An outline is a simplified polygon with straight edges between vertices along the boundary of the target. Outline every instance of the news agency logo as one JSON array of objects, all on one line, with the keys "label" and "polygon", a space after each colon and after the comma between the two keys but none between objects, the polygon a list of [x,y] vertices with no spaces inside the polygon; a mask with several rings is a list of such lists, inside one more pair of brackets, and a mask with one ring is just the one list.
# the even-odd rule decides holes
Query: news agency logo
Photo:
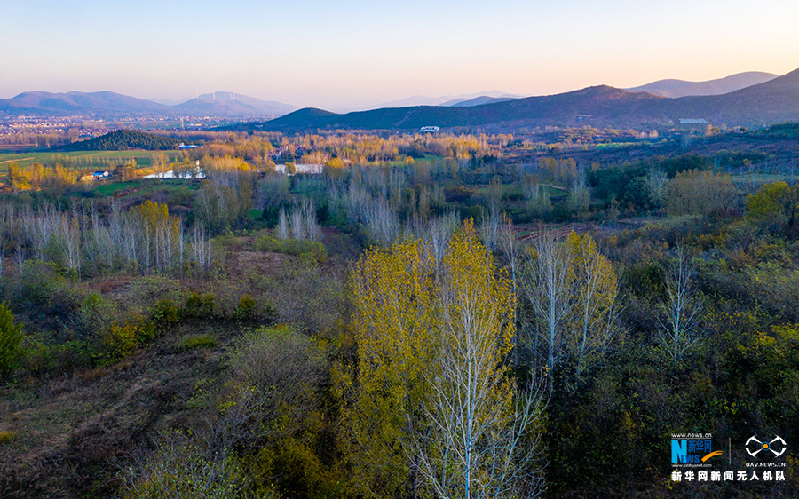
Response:
[{"label": "news agency logo", "polygon": [[683,465],[700,465],[706,462],[712,457],[723,455],[723,450],[712,451],[712,444],[709,434],[706,438],[682,439],[671,439],[671,458],[672,464],[676,466]]},{"label": "news agency logo", "polygon": [[[760,484],[773,484],[786,481],[786,466],[785,457],[775,459],[785,455],[787,444],[779,435],[769,441],[760,441],[756,435],[749,438],[743,448],[750,457],[758,456],[756,462],[746,462],[744,470],[714,470],[712,465],[705,462],[715,456],[721,456],[724,452],[720,450],[711,451],[711,433],[678,433],[671,435],[671,453],[673,469],[671,473],[671,482],[717,482],[721,483],[740,482],[752,482]],[[729,438],[729,455],[732,456],[732,444]],[[732,468],[732,459],[728,463]]]}]

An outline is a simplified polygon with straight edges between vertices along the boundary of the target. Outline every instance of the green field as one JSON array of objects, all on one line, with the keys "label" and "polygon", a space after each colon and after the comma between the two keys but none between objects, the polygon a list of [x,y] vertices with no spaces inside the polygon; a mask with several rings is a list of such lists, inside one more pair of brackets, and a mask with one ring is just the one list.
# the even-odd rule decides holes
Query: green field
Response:
[{"label": "green field", "polygon": [[97,187],[93,190],[104,196],[109,196],[113,195],[118,192],[143,185],[144,181],[140,180],[136,180],[134,181],[130,181],[114,183],[104,184]]},{"label": "green field", "polygon": [[[103,168],[107,169],[117,164],[128,162],[134,158],[140,167],[146,167],[151,166],[154,152],[139,150],[131,150],[129,151],[81,151],[61,153],[45,152],[23,153],[0,153],[0,174],[7,172],[9,164],[15,162],[23,167],[31,165],[37,162],[47,165],[51,165],[56,162],[63,162],[66,166],[81,169]],[[180,151],[172,150],[163,152],[173,161],[180,157]]]},{"label": "green field", "polygon": [[122,197],[126,198],[131,195],[143,196],[147,196],[151,195],[155,192],[160,191],[170,194],[182,193],[188,195],[198,187],[192,184],[187,186],[187,181],[178,179],[172,180],[146,179],[137,179],[135,180],[105,184],[97,186],[94,190],[104,196],[112,196],[119,192],[130,190],[135,191]]}]

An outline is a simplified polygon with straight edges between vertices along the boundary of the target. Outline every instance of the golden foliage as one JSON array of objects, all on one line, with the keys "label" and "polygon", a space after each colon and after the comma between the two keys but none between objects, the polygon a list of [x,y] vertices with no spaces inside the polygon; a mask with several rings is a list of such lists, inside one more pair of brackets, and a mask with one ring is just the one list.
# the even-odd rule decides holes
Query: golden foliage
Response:
[{"label": "golden foliage", "polygon": [[566,242],[574,256],[572,274],[576,281],[574,314],[570,317],[569,334],[566,340],[566,346],[571,356],[577,359],[577,374],[582,371],[595,354],[600,353],[606,347],[612,336],[615,323],[615,301],[618,291],[617,275],[610,261],[600,253],[596,243],[588,233],[580,237],[573,231]]},{"label": "golden foliage", "polygon": [[670,186],[668,192],[667,208],[669,215],[701,215],[705,216],[713,212],[732,210],[735,206],[737,190],[729,175],[697,170],[691,170],[677,173]]},{"label": "golden foliage", "polygon": [[425,370],[431,363],[435,349],[433,326],[438,320],[433,308],[434,296],[431,256],[423,253],[421,243],[396,243],[391,249],[372,249],[364,254],[353,271],[355,309],[352,327],[359,355],[355,372],[343,373],[343,394],[352,400],[345,415],[352,433],[353,448],[349,449],[349,458],[355,469],[355,481],[368,490],[379,490],[389,497],[398,491],[408,475],[409,468],[400,448],[404,433],[415,418],[413,413],[422,407]]},{"label": "golden foliage", "polygon": [[[419,241],[396,243],[389,249],[372,249],[363,255],[353,271],[353,293],[354,311],[351,331],[358,350],[356,365],[339,373],[339,389],[346,402],[344,417],[352,438],[347,453],[355,474],[354,482],[362,484],[365,494],[388,496],[403,493],[403,487],[417,488],[411,468],[411,447],[417,443],[419,435],[428,433],[435,404],[435,393],[463,388],[456,378],[444,373],[455,364],[468,369],[471,355],[480,352],[482,372],[490,392],[483,401],[491,400],[483,409],[494,417],[497,407],[511,409],[514,385],[507,381],[504,360],[513,347],[515,298],[509,278],[494,267],[493,260],[476,236],[472,224],[465,224],[462,231],[453,236],[440,267],[435,265],[434,258]],[[478,409],[474,417],[482,417]]]}]

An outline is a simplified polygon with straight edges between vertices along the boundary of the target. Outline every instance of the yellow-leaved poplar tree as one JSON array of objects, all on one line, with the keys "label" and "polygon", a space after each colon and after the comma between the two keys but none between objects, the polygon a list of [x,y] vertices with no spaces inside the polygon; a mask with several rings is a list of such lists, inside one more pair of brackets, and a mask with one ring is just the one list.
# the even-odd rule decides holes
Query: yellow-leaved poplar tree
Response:
[{"label": "yellow-leaved poplar tree", "polygon": [[353,273],[355,311],[352,332],[358,350],[356,366],[343,374],[341,386],[346,403],[345,415],[353,441],[349,454],[355,482],[361,485],[364,493],[375,496],[417,496],[431,493],[439,497],[533,497],[541,487],[540,469],[535,466],[537,423],[542,409],[537,390],[520,390],[508,364],[515,330],[515,298],[509,278],[494,267],[493,258],[479,241],[469,222],[451,240],[439,265],[421,242],[398,243],[387,250],[371,250],[362,257]]},{"label": "yellow-leaved poplar tree", "polygon": [[552,390],[555,374],[562,375],[561,368],[566,366],[578,376],[587,368],[595,363],[609,346],[615,331],[616,314],[615,303],[618,292],[616,273],[611,264],[599,251],[596,243],[590,235],[577,236],[573,231],[566,241],[557,241],[553,233],[545,232],[536,239],[529,251],[522,288],[532,307],[533,350],[545,360]]},{"label": "yellow-leaved poplar tree", "polygon": [[614,335],[616,323],[616,299],[618,292],[617,276],[611,262],[599,252],[597,244],[589,233],[581,236],[572,231],[566,242],[574,256],[572,270],[576,283],[574,294],[575,303],[572,311],[570,333],[566,342],[567,351],[576,364],[576,374],[578,378],[586,368],[591,366],[607,348]]},{"label": "yellow-leaved poplar tree", "polygon": [[358,350],[357,367],[351,372],[343,374],[342,394],[349,402],[344,414],[351,432],[351,448],[348,456],[355,473],[353,479],[367,495],[390,497],[408,492],[415,480],[411,475],[411,465],[401,447],[417,429],[415,425],[421,416],[425,397],[425,378],[436,349],[435,324],[438,320],[434,307],[432,263],[429,254],[423,252],[420,243],[397,243],[391,249],[374,249],[366,252],[357,264],[353,274],[354,300],[353,334]]},{"label": "yellow-leaved poplar tree", "polygon": [[428,427],[423,432],[415,434],[414,448],[426,486],[437,497],[460,498],[481,498],[534,497],[541,491],[542,479],[537,463],[538,449],[536,438],[542,407],[540,394],[533,386],[520,391],[508,361],[514,344],[516,298],[506,272],[496,269],[491,255],[479,241],[471,225],[467,223],[451,240],[444,258],[436,292],[441,317],[438,352],[428,378],[429,392],[426,409]]}]

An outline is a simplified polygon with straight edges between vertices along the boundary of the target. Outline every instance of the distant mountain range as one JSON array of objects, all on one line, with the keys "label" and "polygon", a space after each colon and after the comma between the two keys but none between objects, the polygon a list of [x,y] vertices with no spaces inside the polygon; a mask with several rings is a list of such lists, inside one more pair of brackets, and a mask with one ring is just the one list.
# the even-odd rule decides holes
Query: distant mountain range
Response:
[{"label": "distant mountain range", "polygon": [[0,99],[0,115],[64,116],[71,115],[79,115],[102,118],[133,116],[191,116],[236,117],[262,117],[279,116],[295,110],[296,107],[273,101],[266,101],[230,92],[217,92],[200,96],[171,106],[149,100],[135,98],[112,92],[77,92],[57,93],[37,92],[23,92],[12,99]]},{"label": "distant mountain range", "polygon": [[193,117],[210,116],[228,120],[279,117],[271,121],[250,125],[234,125],[229,128],[269,130],[305,130],[317,128],[381,129],[412,129],[430,125],[444,127],[467,126],[484,126],[505,127],[558,125],[631,126],[676,123],[682,118],[704,119],[713,124],[752,126],[799,119],[799,76],[796,71],[783,76],[759,72],[743,73],[705,82],[688,82],[680,80],[663,80],[625,90],[602,85],[555,95],[525,98],[499,91],[433,98],[418,96],[386,103],[378,109],[338,114],[320,110],[306,109],[295,111],[295,107],[278,102],[261,100],[228,91],[211,93],[180,101],[138,99],[112,92],[24,92],[11,99],[0,99],[0,115],[13,116],[21,115],[50,116],[79,115],[96,118],[111,118],[153,116]]},{"label": "distant mountain range", "polygon": [[519,98],[521,97],[499,97],[481,96],[476,98],[442,104],[451,107],[472,107],[492,103],[496,103]]},{"label": "distant mountain range", "polygon": [[296,110],[296,107],[274,101],[266,101],[231,92],[224,91],[201,95],[198,97],[174,106],[172,108],[182,114],[220,116],[265,115],[280,116]]},{"label": "distant mountain range", "polygon": [[496,99],[501,99],[505,100],[509,99],[522,98],[522,96],[500,91],[485,91],[471,94],[464,94],[456,96],[451,95],[432,98],[418,95],[399,100],[390,101],[379,105],[378,108],[393,107],[441,106],[444,107],[451,107],[453,106],[466,107],[483,104]]},{"label": "distant mountain range", "polygon": [[294,131],[316,129],[396,129],[411,130],[430,125],[445,127],[477,126],[499,129],[553,125],[566,126],[590,125],[594,126],[635,127],[643,125],[663,125],[678,124],[682,118],[703,119],[712,124],[734,126],[759,126],[799,119],[799,68],[789,74],[735,91],[719,95],[686,97],[671,99],[648,92],[634,92],[602,85],[556,95],[508,100],[467,107],[418,106],[414,107],[393,107],[341,114],[337,114],[318,109],[306,108],[268,122],[232,125],[224,129]]},{"label": "distant mountain range", "polygon": [[78,115],[97,116],[166,114],[171,109],[166,106],[147,100],[135,98],[112,92],[78,92],[56,93],[36,91],[22,93],[11,99],[0,99],[0,113],[12,115],[37,115],[41,116]]},{"label": "distant mountain range", "polygon": [[719,95],[739,90],[754,85],[771,81],[779,75],[762,72],[746,72],[717,79],[701,82],[692,82],[675,79],[665,79],[625,90],[637,92],[645,91],[665,97],[676,98],[691,96],[698,96]]},{"label": "distant mountain range", "polygon": [[[755,84],[764,83],[779,76],[763,72],[745,72],[718,79],[701,82],[692,82],[675,79],[666,79],[627,89],[634,92],[649,92],[663,97],[674,98],[689,96],[697,96],[718,95],[742,89]],[[466,94],[458,96],[445,96],[433,98],[416,95],[408,98],[386,102],[378,106],[379,108],[400,107],[436,106],[449,107],[469,107],[508,100],[525,98],[522,96],[500,91],[485,91],[472,94]]]},{"label": "distant mountain range", "polygon": [[154,102],[168,106],[175,106],[183,103],[191,99],[190,97],[187,97],[179,99],[172,99],[158,98],[148,99]]}]

